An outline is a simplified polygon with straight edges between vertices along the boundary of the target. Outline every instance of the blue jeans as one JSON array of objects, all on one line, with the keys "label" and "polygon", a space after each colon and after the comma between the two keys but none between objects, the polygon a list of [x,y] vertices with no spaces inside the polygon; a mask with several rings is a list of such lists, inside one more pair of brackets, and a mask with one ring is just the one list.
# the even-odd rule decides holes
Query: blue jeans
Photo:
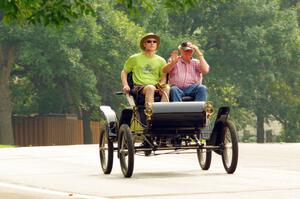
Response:
[{"label": "blue jeans", "polygon": [[190,86],[189,87],[181,89],[176,86],[172,86],[170,90],[170,95],[171,101],[176,102],[182,101],[182,97],[185,96],[191,96],[195,98],[195,101],[206,101],[207,99],[207,87],[203,85],[198,84],[194,84]]}]

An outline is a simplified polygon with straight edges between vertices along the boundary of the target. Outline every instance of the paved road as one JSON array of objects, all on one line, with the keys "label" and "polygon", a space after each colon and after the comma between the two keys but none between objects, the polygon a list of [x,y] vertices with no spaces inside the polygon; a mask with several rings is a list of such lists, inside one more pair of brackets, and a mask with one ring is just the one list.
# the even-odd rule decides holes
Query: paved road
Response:
[{"label": "paved road", "polygon": [[36,147],[0,149],[0,198],[11,199],[83,199],[96,198],[101,199],[105,198],[114,199],[161,199],[191,199],[198,198],[213,199],[217,198],[228,199],[251,199],[255,198],[274,199],[295,199],[300,197],[300,144],[239,144],[240,151],[238,168],[233,175],[226,174],[220,156],[213,155],[212,165],[209,171],[201,171],[197,161],[196,154],[176,154],[147,157],[141,156],[135,156],[135,167],[133,177],[129,179],[123,178],[117,157],[114,161],[114,167],[111,175],[103,175],[100,169],[97,145],[56,146],[52,147]]}]

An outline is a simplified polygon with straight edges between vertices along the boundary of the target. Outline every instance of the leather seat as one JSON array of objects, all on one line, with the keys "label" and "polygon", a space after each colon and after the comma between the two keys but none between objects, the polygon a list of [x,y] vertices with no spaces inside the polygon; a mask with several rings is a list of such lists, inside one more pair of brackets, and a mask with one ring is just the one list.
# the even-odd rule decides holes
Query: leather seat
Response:
[{"label": "leather seat", "polygon": [[[129,94],[133,96],[135,101],[136,105],[143,106],[145,102],[145,96],[143,94],[139,93],[138,93],[133,89],[134,87],[134,85],[132,77],[132,72],[130,72],[129,74],[128,72],[127,78],[128,84],[131,90],[130,90]],[[194,101],[195,98],[192,96],[183,96],[182,101]],[[161,100],[161,96],[160,96],[159,92],[155,92],[154,100],[155,102],[159,102]]]}]

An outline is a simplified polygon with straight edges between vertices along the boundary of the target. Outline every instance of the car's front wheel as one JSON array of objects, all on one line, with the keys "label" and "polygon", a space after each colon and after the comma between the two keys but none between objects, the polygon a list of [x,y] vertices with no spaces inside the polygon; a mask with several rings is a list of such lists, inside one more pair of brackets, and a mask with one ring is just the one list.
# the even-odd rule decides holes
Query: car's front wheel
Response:
[{"label": "car's front wheel", "polygon": [[234,173],[237,167],[238,159],[238,142],[237,137],[236,130],[232,122],[228,120],[224,123],[223,132],[223,139],[221,145],[221,146],[223,149],[221,155],[222,155],[222,159],[223,165],[227,173],[231,174]]},{"label": "car's front wheel", "polygon": [[131,131],[130,128],[127,124],[122,124],[119,130],[119,155],[120,163],[123,175],[125,176],[123,177],[131,177],[133,173],[134,165],[134,148]]},{"label": "car's front wheel", "polygon": [[103,125],[100,130],[99,145],[99,153],[101,166],[104,174],[110,174],[113,166],[113,153],[114,149],[113,145],[113,141],[109,139],[108,132],[108,127],[105,125]]}]

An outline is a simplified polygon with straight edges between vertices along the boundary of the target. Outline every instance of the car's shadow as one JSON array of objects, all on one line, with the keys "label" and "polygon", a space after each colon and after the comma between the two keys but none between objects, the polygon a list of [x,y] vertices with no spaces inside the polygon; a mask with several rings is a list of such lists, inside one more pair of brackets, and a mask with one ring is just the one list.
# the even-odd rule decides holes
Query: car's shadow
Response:
[{"label": "car's shadow", "polygon": [[[135,171],[132,176],[131,178],[136,179],[151,179],[160,178],[158,179],[167,178],[182,178],[200,176],[222,176],[229,175],[225,173],[227,172],[214,172],[194,170],[190,170],[186,171],[162,171],[156,172],[158,171],[148,172],[143,172]],[[109,175],[107,179],[116,179],[121,180],[119,179],[123,177],[123,175],[119,173],[113,173]],[[129,178],[125,178],[123,179],[127,179]]]},{"label": "car's shadow", "polygon": [[207,173],[199,171],[191,170],[193,171],[189,171],[181,172],[180,171],[174,172],[170,171],[158,172],[138,172],[134,173],[132,177],[136,178],[136,179],[155,178],[173,178],[171,177],[178,178],[182,178],[194,176],[216,176],[229,175],[225,173],[217,173],[207,172]]}]

